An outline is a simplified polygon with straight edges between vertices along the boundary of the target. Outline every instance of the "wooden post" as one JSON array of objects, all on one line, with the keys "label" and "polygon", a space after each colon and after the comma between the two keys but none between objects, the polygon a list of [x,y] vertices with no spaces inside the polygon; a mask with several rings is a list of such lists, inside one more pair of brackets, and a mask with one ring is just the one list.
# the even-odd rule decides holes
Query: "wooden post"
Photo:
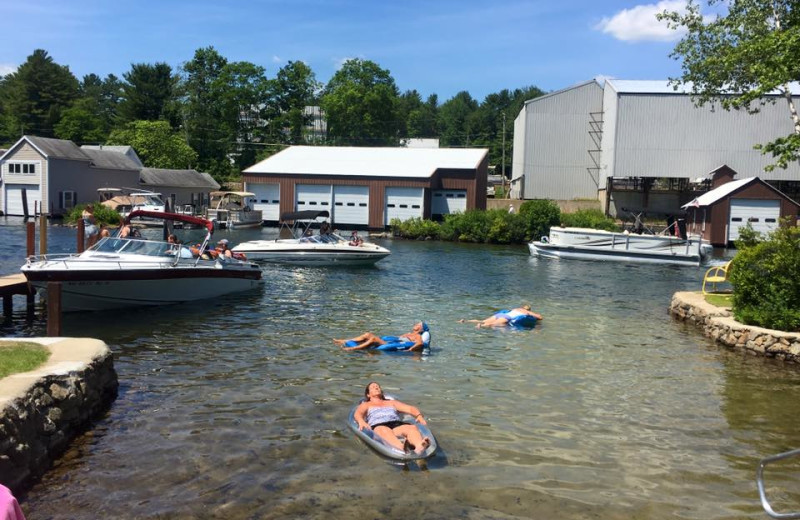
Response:
[{"label": "wooden post", "polygon": [[40,216],[39,237],[39,255],[47,255],[47,216],[43,212]]},{"label": "wooden post", "polygon": [[3,297],[3,313],[6,320],[11,318],[13,308],[13,304],[12,295],[7,295]]},{"label": "wooden post", "polygon": [[35,222],[26,222],[26,233],[27,237],[26,242],[26,257],[30,257],[35,255]]},{"label": "wooden post", "polygon": [[77,247],[76,249],[77,253],[81,253],[84,251],[85,237],[85,225],[83,219],[79,218],[78,222],[77,233]]},{"label": "wooden post", "polygon": [[62,282],[47,282],[47,333],[48,337],[58,337],[62,335],[62,327],[61,298],[62,294],[61,290]]}]

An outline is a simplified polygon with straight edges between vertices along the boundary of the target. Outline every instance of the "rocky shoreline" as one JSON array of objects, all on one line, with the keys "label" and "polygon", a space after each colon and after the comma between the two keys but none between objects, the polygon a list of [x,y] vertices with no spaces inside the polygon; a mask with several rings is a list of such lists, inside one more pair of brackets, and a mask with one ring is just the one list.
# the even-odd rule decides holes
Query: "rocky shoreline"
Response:
[{"label": "rocky shoreline", "polygon": [[44,365],[33,371],[9,376],[0,380],[0,482],[16,493],[21,492],[49,469],[53,461],[65,451],[71,441],[105,413],[117,395],[118,381],[113,365],[113,356],[107,345],[99,340],[87,338],[13,338],[14,341],[30,341],[45,345],[51,352],[50,358]]},{"label": "rocky shoreline", "polygon": [[729,348],[743,350],[752,354],[775,358],[794,363],[800,363],[800,333],[791,333],[742,324],[736,321],[728,309],[709,304],[700,292],[679,292],[674,294],[668,311],[675,319],[692,323],[703,330],[704,335]]}]

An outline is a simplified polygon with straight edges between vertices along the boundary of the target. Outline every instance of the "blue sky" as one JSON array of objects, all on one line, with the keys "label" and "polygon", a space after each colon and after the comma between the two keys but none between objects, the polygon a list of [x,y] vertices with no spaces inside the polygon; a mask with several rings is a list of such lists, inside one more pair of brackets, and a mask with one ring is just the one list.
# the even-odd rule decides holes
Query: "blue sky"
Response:
[{"label": "blue sky", "polygon": [[80,80],[87,73],[123,75],[133,63],[166,62],[174,68],[191,59],[196,49],[212,45],[230,61],[249,61],[265,67],[270,79],[288,60],[307,62],[321,82],[327,82],[346,58],[370,59],[390,71],[401,91],[416,89],[425,97],[436,92],[441,103],[464,89],[481,102],[490,93],[532,85],[550,92],[600,76],[624,79],[665,79],[679,75],[680,64],[669,57],[678,36],[654,20],[654,13],[683,6],[684,0],[645,2],[610,0],[484,0],[393,0],[251,0],[246,2],[162,0],[118,1],[81,0],[0,0],[4,23],[0,35],[0,74],[10,73],[37,48],[46,49],[58,64],[67,65]]}]

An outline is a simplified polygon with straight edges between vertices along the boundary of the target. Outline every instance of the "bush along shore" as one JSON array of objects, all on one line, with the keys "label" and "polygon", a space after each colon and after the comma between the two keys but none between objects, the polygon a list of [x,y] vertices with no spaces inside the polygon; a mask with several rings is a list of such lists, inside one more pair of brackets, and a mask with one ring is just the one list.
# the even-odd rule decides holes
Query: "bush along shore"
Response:
[{"label": "bush along shore", "polygon": [[521,205],[518,213],[510,213],[504,209],[482,210],[471,210],[466,212],[446,215],[441,223],[418,218],[402,221],[393,218],[390,225],[395,236],[410,239],[428,239],[463,242],[505,244],[524,244],[548,235],[551,227],[560,225],[574,227],[583,227],[613,231],[620,231],[619,227],[614,220],[606,216],[599,210],[581,210],[574,213],[562,214],[557,204],[549,200],[529,200]]}]

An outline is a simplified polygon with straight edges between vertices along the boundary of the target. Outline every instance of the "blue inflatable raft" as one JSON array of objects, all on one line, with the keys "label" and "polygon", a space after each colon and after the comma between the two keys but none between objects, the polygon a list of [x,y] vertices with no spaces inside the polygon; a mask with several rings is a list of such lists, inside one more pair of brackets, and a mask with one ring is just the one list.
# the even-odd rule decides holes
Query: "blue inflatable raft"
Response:
[{"label": "blue inflatable raft", "polygon": [[[393,351],[406,351],[414,345],[414,343],[410,341],[405,341],[396,336],[381,336],[381,339],[387,343],[370,349],[370,350]],[[423,333],[421,334],[423,342],[423,349],[430,349],[431,335],[429,329],[426,323],[423,322]],[[358,343],[352,340],[347,340],[344,345],[347,347],[355,347]]]},{"label": "blue inflatable raft", "polygon": [[536,317],[529,315],[509,316],[510,310],[500,310],[493,316],[498,317],[505,317],[508,321],[507,326],[519,329],[529,329],[534,328],[538,320]]}]

